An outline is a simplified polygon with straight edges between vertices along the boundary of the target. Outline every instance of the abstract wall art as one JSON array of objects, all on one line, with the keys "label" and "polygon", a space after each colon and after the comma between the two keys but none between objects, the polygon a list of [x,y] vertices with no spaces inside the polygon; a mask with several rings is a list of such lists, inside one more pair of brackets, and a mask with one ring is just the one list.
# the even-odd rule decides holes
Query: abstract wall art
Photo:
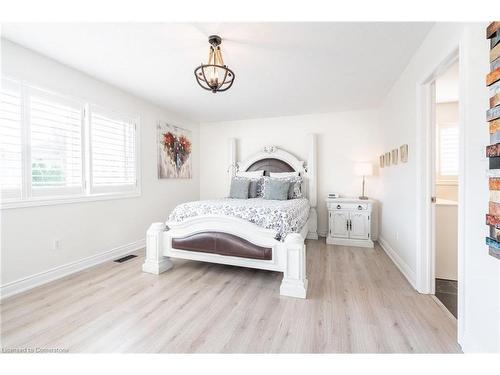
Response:
[{"label": "abstract wall art", "polygon": [[187,130],[159,121],[157,125],[158,171],[158,178],[162,179],[192,178],[192,151],[191,132]]},{"label": "abstract wall art", "polygon": [[486,223],[490,228],[488,237],[486,237],[486,244],[489,249],[489,254],[494,257],[500,259],[500,157],[500,72],[500,21],[495,21],[490,23],[486,31],[486,36],[490,44],[490,54],[489,58],[490,66],[490,72],[486,77],[486,85],[490,91],[489,108],[486,113],[486,122],[487,120],[490,136],[490,144],[486,148],[486,155],[489,159],[489,188],[490,192],[489,201],[489,209],[486,215]]}]

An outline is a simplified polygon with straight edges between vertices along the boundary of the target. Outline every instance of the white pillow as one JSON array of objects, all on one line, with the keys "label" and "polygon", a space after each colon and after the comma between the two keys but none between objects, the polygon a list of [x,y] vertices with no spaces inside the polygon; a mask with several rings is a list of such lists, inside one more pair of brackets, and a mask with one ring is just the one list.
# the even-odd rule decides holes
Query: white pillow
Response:
[{"label": "white pillow", "polygon": [[299,176],[299,172],[283,172],[275,173],[271,172],[270,175],[270,177],[275,178],[281,178],[294,177]]},{"label": "white pillow", "polygon": [[264,172],[263,170],[258,170],[260,171],[242,172],[237,172],[236,175],[238,177],[254,178],[258,178],[263,176]]}]

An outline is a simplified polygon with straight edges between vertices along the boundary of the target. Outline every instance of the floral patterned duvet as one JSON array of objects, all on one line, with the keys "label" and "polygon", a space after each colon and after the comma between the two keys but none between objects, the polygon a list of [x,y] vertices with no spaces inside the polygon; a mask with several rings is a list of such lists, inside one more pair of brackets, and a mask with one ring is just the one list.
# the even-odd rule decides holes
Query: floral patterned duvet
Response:
[{"label": "floral patterned duvet", "polygon": [[304,198],[293,199],[281,201],[279,200],[266,200],[262,198],[244,199],[236,199],[225,198],[218,199],[188,202],[178,205],[173,211],[169,217],[169,221],[179,222],[195,216],[212,215],[217,215],[237,217],[248,221],[264,228],[276,230],[276,239],[283,241],[288,233],[299,232],[306,223],[309,215],[310,204],[308,200]]}]

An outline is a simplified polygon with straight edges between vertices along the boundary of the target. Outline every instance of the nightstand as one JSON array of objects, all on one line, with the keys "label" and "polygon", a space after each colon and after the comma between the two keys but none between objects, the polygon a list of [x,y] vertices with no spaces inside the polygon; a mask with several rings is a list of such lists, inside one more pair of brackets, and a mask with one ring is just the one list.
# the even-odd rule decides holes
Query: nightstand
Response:
[{"label": "nightstand", "polygon": [[362,200],[354,198],[339,198],[335,199],[326,199],[328,214],[328,231],[326,240],[327,244],[364,247],[374,248],[374,242],[377,238],[377,224],[376,202],[370,199],[366,200]]}]

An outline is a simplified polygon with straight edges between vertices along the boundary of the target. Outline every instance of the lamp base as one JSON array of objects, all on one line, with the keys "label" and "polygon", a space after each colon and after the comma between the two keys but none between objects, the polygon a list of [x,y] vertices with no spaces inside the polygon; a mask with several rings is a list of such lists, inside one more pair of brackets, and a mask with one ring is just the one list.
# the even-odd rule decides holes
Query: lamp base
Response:
[{"label": "lamp base", "polygon": [[361,200],[367,200],[370,199],[366,196],[359,196],[358,198]]}]

